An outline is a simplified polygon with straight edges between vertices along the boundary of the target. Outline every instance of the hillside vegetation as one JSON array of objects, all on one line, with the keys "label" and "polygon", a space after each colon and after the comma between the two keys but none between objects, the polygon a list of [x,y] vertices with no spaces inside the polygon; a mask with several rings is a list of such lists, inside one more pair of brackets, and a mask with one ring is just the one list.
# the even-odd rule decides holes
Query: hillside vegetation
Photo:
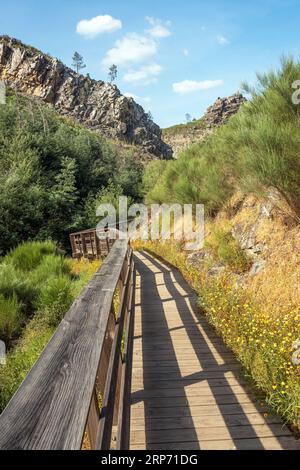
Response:
[{"label": "hillside vegetation", "polygon": [[300,162],[299,158],[300,148],[300,107],[293,104],[291,98],[293,91],[291,84],[300,77],[300,64],[287,57],[283,62],[280,70],[258,76],[258,83],[255,89],[246,89],[252,96],[251,100],[244,105],[238,114],[204,141],[193,145],[181,153],[180,157],[177,161],[169,162],[162,176],[146,196],[147,202],[205,203],[207,214],[214,215],[230,198],[238,187],[248,193],[252,192],[261,193],[265,188],[274,187],[280,192],[298,217],[300,213]]},{"label": "hillside vegetation", "polygon": [[112,194],[125,194],[136,200],[140,197],[142,165],[134,156],[134,150],[126,150],[77,124],[60,117],[53,109],[37,100],[29,99],[9,91],[6,105],[0,105],[0,183],[1,187],[0,198],[0,256],[24,241],[52,239],[65,247],[69,247],[68,236],[70,232],[87,228],[95,223],[95,209],[103,194],[103,190],[109,187]]}]

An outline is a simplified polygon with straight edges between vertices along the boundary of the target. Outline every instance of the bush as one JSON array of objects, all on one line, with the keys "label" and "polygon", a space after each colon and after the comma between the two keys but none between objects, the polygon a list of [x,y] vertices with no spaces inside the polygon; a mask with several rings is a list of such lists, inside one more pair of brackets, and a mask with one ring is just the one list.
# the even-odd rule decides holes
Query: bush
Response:
[{"label": "bush", "polygon": [[4,409],[7,404],[20,385],[50,339],[53,333],[53,329],[44,325],[43,323],[39,323],[35,320],[28,325],[21,340],[14,350],[8,353],[7,358],[7,362],[5,366],[0,366],[0,413]]},{"label": "bush", "polygon": [[57,326],[74,301],[74,295],[70,278],[66,276],[52,277],[48,281],[42,288],[36,303],[36,307],[39,312],[39,314],[47,323],[50,327]]},{"label": "bush", "polygon": [[14,249],[5,259],[14,266],[18,270],[25,272],[31,271],[37,267],[41,262],[46,255],[55,254],[57,251],[56,247],[54,243],[50,241],[46,242],[28,242],[21,245]]},{"label": "bush", "polygon": [[30,312],[32,310],[32,306],[37,294],[39,288],[39,284],[37,283],[32,284],[29,279],[27,275],[23,272],[17,269],[11,264],[7,263],[6,259],[0,266],[0,294],[7,299],[15,296],[22,305],[22,310],[26,312]]},{"label": "bush", "polygon": [[210,235],[206,243],[207,247],[211,248],[214,255],[217,259],[225,263],[232,270],[237,273],[241,273],[246,271],[251,267],[251,262],[248,258],[244,251],[242,250],[237,242],[230,233],[225,230],[215,229]]},{"label": "bush", "polygon": [[21,320],[22,318],[20,314],[21,306],[14,294],[12,298],[7,299],[2,295],[0,295],[0,339],[5,342],[8,347],[12,339],[15,334],[19,332],[21,325]]}]

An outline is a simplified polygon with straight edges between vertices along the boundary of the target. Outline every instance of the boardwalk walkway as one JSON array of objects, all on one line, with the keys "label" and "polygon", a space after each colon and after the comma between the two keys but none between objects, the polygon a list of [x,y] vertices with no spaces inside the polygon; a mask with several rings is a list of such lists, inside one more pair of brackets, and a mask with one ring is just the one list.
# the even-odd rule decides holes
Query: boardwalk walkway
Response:
[{"label": "boardwalk walkway", "polygon": [[131,404],[131,449],[174,450],[267,449],[300,449],[300,445],[283,424],[278,417],[269,415],[265,406],[256,400],[243,379],[238,362],[198,311],[195,295],[177,271],[169,268],[144,252],[136,255],[137,279],[135,319],[134,350]]}]

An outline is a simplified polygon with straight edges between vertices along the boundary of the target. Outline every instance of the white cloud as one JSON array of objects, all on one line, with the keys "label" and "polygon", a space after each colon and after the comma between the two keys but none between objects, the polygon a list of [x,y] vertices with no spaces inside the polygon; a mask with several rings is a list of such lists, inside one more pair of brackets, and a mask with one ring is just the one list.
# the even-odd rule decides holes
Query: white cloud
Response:
[{"label": "white cloud", "polygon": [[163,38],[169,37],[171,35],[171,31],[169,29],[171,23],[170,21],[162,22],[162,20],[151,17],[146,17],[146,21],[148,22],[151,27],[151,28],[147,30],[147,33],[151,35],[153,37],[158,39]]},{"label": "white cloud", "polygon": [[186,80],[176,83],[173,84],[173,90],[175,93],[184,94],[193,93],[193,92],[206,90],[217,87],[223,84],[223,80],[209,80],[201,81]]},{"label": "white cloud", "polygon": [[182,50],[183,55],[187,57],[189,54],[189,50],[185,48]]},{"label": "white cloud", "polygon": [[157,51],[157,44],[152,38],[148,38],[144,36],[134,33],[129,33],[121,39],[117,40],[113,48],[107,51],[106,55],[102,62],[103,65],[107,67],[113,64],[120,65],[128,65],[146,60],[156,55]]},{"label": "white cloud", "polygon": [[225,37],[221,35],[220,35],[216,37],[218,44],[223,45],[229,44],[229,40]]},{"label": "white cloud", "polygon": [[157,76],[161,73],[162,69],[162,67],[158,64],[154,64],[156,63],[150,65],[144,66],[137,70],[132,70],[128,72],[124,75],[123,80],[128,83],[140,84],[147,85],[151,83],[153,83],[157,81]]},{"label": "white cloud", "polygon": [[100,34],[107,33],[111,33],[122,28],[122,23],[120,20],[116,19],[109,15],[98,16],[93,18],[89,20],[81,20],[77,25],[77,33],[88,38],[93,38]]}]

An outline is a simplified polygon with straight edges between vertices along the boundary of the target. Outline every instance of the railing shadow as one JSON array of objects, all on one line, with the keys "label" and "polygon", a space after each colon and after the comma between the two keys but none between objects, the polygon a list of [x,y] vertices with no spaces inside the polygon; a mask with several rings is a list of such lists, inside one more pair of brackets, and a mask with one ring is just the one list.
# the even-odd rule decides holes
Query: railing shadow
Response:
[{"label": "railing shadow", "polygon": [[[262,417],[266,409],[253,401],[251,395],[247,393],[246,384],[240,373],[240,366],[229,349],[228,350],[200,313],[194,293],[177,270],[169,268],[144,252],[136,260],[137,271],[140,275],[140,305],[143,310],[141,321],[142,340],[141,340],[144,389],[134,394],[133,401],[144,400],[146,448],[158,449],[157,445],[176,441],[190,443],[192,450],[201,449],[201,440],[197,428],[207,426],[207,436],[214,429],[217,434],[222,429],[223,435],[212,436],[212,440],[232,440],[232,448],[243,449],[250,443],[253,449],[262,450],[264,445],[245,411],[247,407],[252,413],[260,413]],[[190,403],[197,407],[197,399],[201,405],[205,403],[205,398],[201,394],[201,390],[207,394],[207,406],[212,405],[217,411],[214,425],[214,417],[194,417],[190,409]],[[194,367],[199,367],[199,371],[187,375],[181,373],[181,365],[184,352],[176,350],[187,345],[188,340],[187,361],[192,354]],[[169,327],[165,309],[168,304],[172,304],[180,326]],[[269,427],[271,438],[273,428],[277,435],[281,424],[277,417],[271,418],[258,422]],[[172,332],[183,330],[184,343],[177,337],[175,346],[172,339]],[[192,390],[197,383],[199,388],[192,400],[187,390]],[[159,285],[165,287],[163,300],[159,292]],[[177,408],[180,416],[175,416]],[[157,284],[157,275],[161,276]],[[204,441],[209,439],[206,435]]]}]

